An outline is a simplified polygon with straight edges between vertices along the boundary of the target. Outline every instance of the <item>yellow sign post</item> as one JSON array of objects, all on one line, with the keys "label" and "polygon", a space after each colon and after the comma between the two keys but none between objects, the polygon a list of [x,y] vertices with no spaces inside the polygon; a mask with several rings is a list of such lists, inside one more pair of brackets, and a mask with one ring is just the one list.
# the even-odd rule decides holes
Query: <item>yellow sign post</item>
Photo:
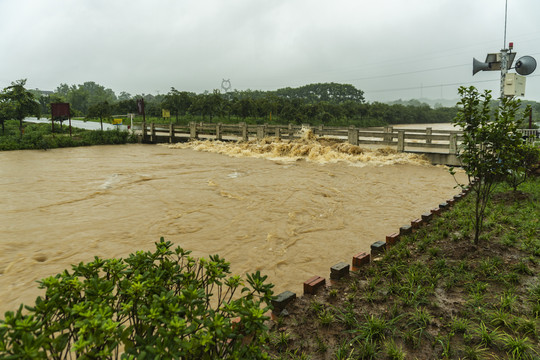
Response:
[{"label": "yellow sign post", "polygon": [[162,117],[165,118],[170,118],[170,111],[165,109],[162,109]]},{"label": "yellow sign post", "polygon": [[112,124],[115,125],[121,125],[123,121],[121,118],[119,119],[113,119],[113,120]]}]

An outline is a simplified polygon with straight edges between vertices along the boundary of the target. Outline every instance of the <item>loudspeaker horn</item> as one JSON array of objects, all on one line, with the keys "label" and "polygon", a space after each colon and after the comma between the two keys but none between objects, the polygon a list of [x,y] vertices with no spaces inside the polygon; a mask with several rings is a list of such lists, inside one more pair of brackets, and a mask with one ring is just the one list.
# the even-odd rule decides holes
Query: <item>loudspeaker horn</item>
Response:
[{"label": "loudspeaker horn", "polygon": [[520,58],[519,58],[515,65],[516,72],[521,75],[529,75],[535,71],[537,65],[536,61],[533,57],[529,56],[524,56]]},{"label": "loudspeaker horn", "polygon": [[478,60],[475,58],[473,58],[473,74],[474,76],[477,72],[490,69],[490,64],[488,63],[482,62]]}]

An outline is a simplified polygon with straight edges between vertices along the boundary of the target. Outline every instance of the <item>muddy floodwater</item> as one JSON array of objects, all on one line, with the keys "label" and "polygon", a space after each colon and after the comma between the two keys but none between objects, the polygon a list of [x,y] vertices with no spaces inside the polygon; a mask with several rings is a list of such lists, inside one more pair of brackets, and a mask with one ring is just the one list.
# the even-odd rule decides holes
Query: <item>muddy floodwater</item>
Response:
[{"label": "muddy floodwater", "polygon": [[302,295],[302,282],[314,275],[328,277],[331,266],[341,261],[350,262],[353,254],[369,250],[370,244],[395,231],[456,193],[455,181],[444,167],[431,166],[420,158],[386,151],[369,152],[356,147],[332,146],[323,143],[316,146],[305,141],[297,146],[289,144],[272,145],[268,142],[240,145],[202,142],[175,146],[148,145],[99,146],[38,151],[0,152],[0,318],[6,310],[15,310],[21,302],[31,304],[42,291],[37,288],[36,280],[58,273],[76,263],[99,257],[124,257],[137,250],[151,250],[161,236],[201,257],[216,253],[231,262],[233,273],[240,274],[261,270],[275,285],[276,294],[287,289]]}]

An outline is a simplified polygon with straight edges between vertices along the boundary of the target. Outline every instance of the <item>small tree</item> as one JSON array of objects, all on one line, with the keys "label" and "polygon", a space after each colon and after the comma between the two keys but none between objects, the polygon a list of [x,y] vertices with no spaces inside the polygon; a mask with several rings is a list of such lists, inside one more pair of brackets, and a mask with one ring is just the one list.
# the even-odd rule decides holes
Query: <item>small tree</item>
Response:
[{"label": "small tree", "polygon": [[[518,130],[521,120],[516,117],[520,102],[512,99],[502,98],[493,116],[490,107],[491,96],[489,90],[480,95],[475,87],[459,87],[459,93],[462,99],[457,103],[460,108],[458,114],[453,122],[464,130],[462,147],[458,151],[458,156],[469,179],[469,186],[474,195],[475,206],[474,227],[475,231],[474,242],[477,246],[479,242],[479,237],[482,230],[485,210],[492,192],[497,183],[506,179],[511,171],[518,169],[519,162],[519,152],[523,145],[523,141]],[[454,169],[450,168],[451,173],[455,174]],[[463,183],[458,186],[465,187]]]},{"label": "small tree", "polygon": [[23,132],[23,119],[29,116],[33,116],[40,117],[40,104],[34,97],[33,93],[25,89],[26,79],[22,79],[11,83],[11,86],[6,87],[3,91],[2,96],[3,100],[9,104],[1,107],[5,110],[1,110],[8,113],[0,114],[5,118],[9,117],[20,121],[19,122],[20,135],[22,138]]},{"label": "small tree", "polygon": [[88,110],[88,113],[87,118],[93,118],[97,117],[100,119],[101,131],[103,131],[103,118],[107,118],[111,116],[112,112],[112,111],[111,107],[107,101],[103,101],[91,106]]}]

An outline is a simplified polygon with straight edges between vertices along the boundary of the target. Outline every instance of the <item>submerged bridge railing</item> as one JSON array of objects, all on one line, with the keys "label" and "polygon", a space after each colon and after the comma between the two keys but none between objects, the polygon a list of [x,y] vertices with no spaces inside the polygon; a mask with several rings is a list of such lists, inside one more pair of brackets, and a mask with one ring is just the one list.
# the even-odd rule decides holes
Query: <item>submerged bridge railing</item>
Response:
[{"label": "submerged bridge railing", "polygon": [[316,136],[346,141],[353,145],[375,145],[395,147],[397,151],[416,150],[422,152],[435,152],[455,154],[462,139],[462,131],[436,130],[430,128],[420,129],[409,129],[395,128],[391,126],[367,128],[347,127],[339,127],[300,125],[249,125],[244,123],[236,124],[225,124],[191,123],[187,125],[164,124],[142,124],[140,130],[141,141],[145,143],[173,143],[195,139],[246,141],[256,139],[262,139],[266,137],[275,137],[286,140],[298,139],[304,137],[306,130],[311,130]]},{"label": "submerged bridge railing", "polygon": [[347,142],[353,145],[368,145],[394,148],[400,152],[408,152],[425,154],[433,164],[461,165],[456,155],[462,140],[462,131],[440,130],[429,128],[395,128],[391,126],[366,128],[348,127],[339,127],[300,125],[276,125],[272,124],[258,125],[252,125],[244,123],[235,124],[197,123],[193,122],[187,125],[145,123],[133,129],[139,133],[141,143],[174,143],[198,139],[209,140],[234,141],[246,141],[271,137],[275,137],[285,140],[299,139],[306,136],[306,131],[309,130],[317,136]]}]

